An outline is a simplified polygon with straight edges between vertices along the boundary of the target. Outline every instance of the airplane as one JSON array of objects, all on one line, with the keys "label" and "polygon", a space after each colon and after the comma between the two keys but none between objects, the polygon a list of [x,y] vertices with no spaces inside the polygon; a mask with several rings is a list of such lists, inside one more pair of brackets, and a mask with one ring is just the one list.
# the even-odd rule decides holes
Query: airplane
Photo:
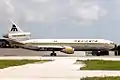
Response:
[{"label": "airplane", "polygon": [[105,51],[109,52],[109,50],[113,49],[115,47],[115,43],[112,41],[104,39],[31,39],[31,34],[30,32],[26,32],[22,31],[12,20],[12,26],[7,34],[6,34],[2,36],[6,39],[4,40],[7,40],[12,46],[13,44],[22,48],[31,50],[40,51],[52,51],[52,53],[50,53],[50,56],[56,56],[57,54],[56,55],[55,51],[59,51],[67,54],[74,54],[75,49],[76,50],[83,51],[92,51],[93,56],[94,54],[98,56],[103,52]]}]

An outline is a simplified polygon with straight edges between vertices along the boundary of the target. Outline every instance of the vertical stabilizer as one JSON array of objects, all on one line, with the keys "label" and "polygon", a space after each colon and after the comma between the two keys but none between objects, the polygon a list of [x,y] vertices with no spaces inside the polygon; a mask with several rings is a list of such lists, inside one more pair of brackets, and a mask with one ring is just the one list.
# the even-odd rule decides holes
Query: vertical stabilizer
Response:
[{"label": "vertical stabilizer", "polygon": [[12,24],[12,25],[9,30],[9,33],[13,33],[20,32],[24,32],[11,20],[10,20]]},{"label": "vertical stabilizer", "polygon": [[3,35],[4,38],[12,39],[17,41],[21,41],[30,39],[31,35],[31,33],[29,32],[24,32],[11,20],[12,25],[9,30],[8,33]]}]

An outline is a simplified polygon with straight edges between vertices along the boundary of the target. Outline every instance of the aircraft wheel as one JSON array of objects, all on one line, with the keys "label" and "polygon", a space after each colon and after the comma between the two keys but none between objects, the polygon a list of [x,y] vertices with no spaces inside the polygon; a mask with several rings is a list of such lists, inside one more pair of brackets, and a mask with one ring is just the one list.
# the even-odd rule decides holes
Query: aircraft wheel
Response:
[{"label": "aircraft wheel", "polygon": [[96,55],[99,56],[100,56],[100,53],[98,51]]},{"label": "aircraft wheel", "polygon": [[53,53],[51,53],[50,56],[53,56]]},{"label": "aircraft wheel", "polygon": [[55,56],[58,54],[54,53],[54,57]]},{"label": "aircraft wheel", "polygon": [[99,56],[99,52],[97,51],[92,51],[92,55],[94,56],[98,55],[96,56]]},{"label": "aircraft wheel", "polygon": [[56,56],[58,54],[54,53],[51,53],[50,56]]}]

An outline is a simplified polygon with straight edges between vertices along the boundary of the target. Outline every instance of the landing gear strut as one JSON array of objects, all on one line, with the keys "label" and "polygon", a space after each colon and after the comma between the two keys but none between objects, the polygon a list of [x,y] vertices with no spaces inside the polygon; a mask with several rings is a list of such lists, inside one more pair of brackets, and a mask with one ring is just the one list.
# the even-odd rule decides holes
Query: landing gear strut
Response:
[{"label": "landing gear strut", "polygon": [[54,52],[56,51],[51,51],[53,52],[49,55],[51,56],[55,56],[58,55]]}]

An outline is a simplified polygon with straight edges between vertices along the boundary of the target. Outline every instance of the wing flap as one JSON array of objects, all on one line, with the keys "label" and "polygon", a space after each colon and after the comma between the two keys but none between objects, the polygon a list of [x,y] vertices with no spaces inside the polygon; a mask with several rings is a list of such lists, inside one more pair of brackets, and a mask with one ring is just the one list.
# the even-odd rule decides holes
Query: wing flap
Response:
[{"label": "wing flap", "polygon": [[57,46],[53,45],[55,46],[49,45],[45,46],[47,45],[38,45],[39,48],[62,48],[60,49],[65,48],[61,46]]},{"label": "wing flap", "polygon": [[21,48],[33,50],[42,51],[49,51],[53,50],[58,51],[64,48],[65,47],[59,46],[52,46],[46,45],[48,46],[44,45],[24,45],[22,46],[21,47]]}]

